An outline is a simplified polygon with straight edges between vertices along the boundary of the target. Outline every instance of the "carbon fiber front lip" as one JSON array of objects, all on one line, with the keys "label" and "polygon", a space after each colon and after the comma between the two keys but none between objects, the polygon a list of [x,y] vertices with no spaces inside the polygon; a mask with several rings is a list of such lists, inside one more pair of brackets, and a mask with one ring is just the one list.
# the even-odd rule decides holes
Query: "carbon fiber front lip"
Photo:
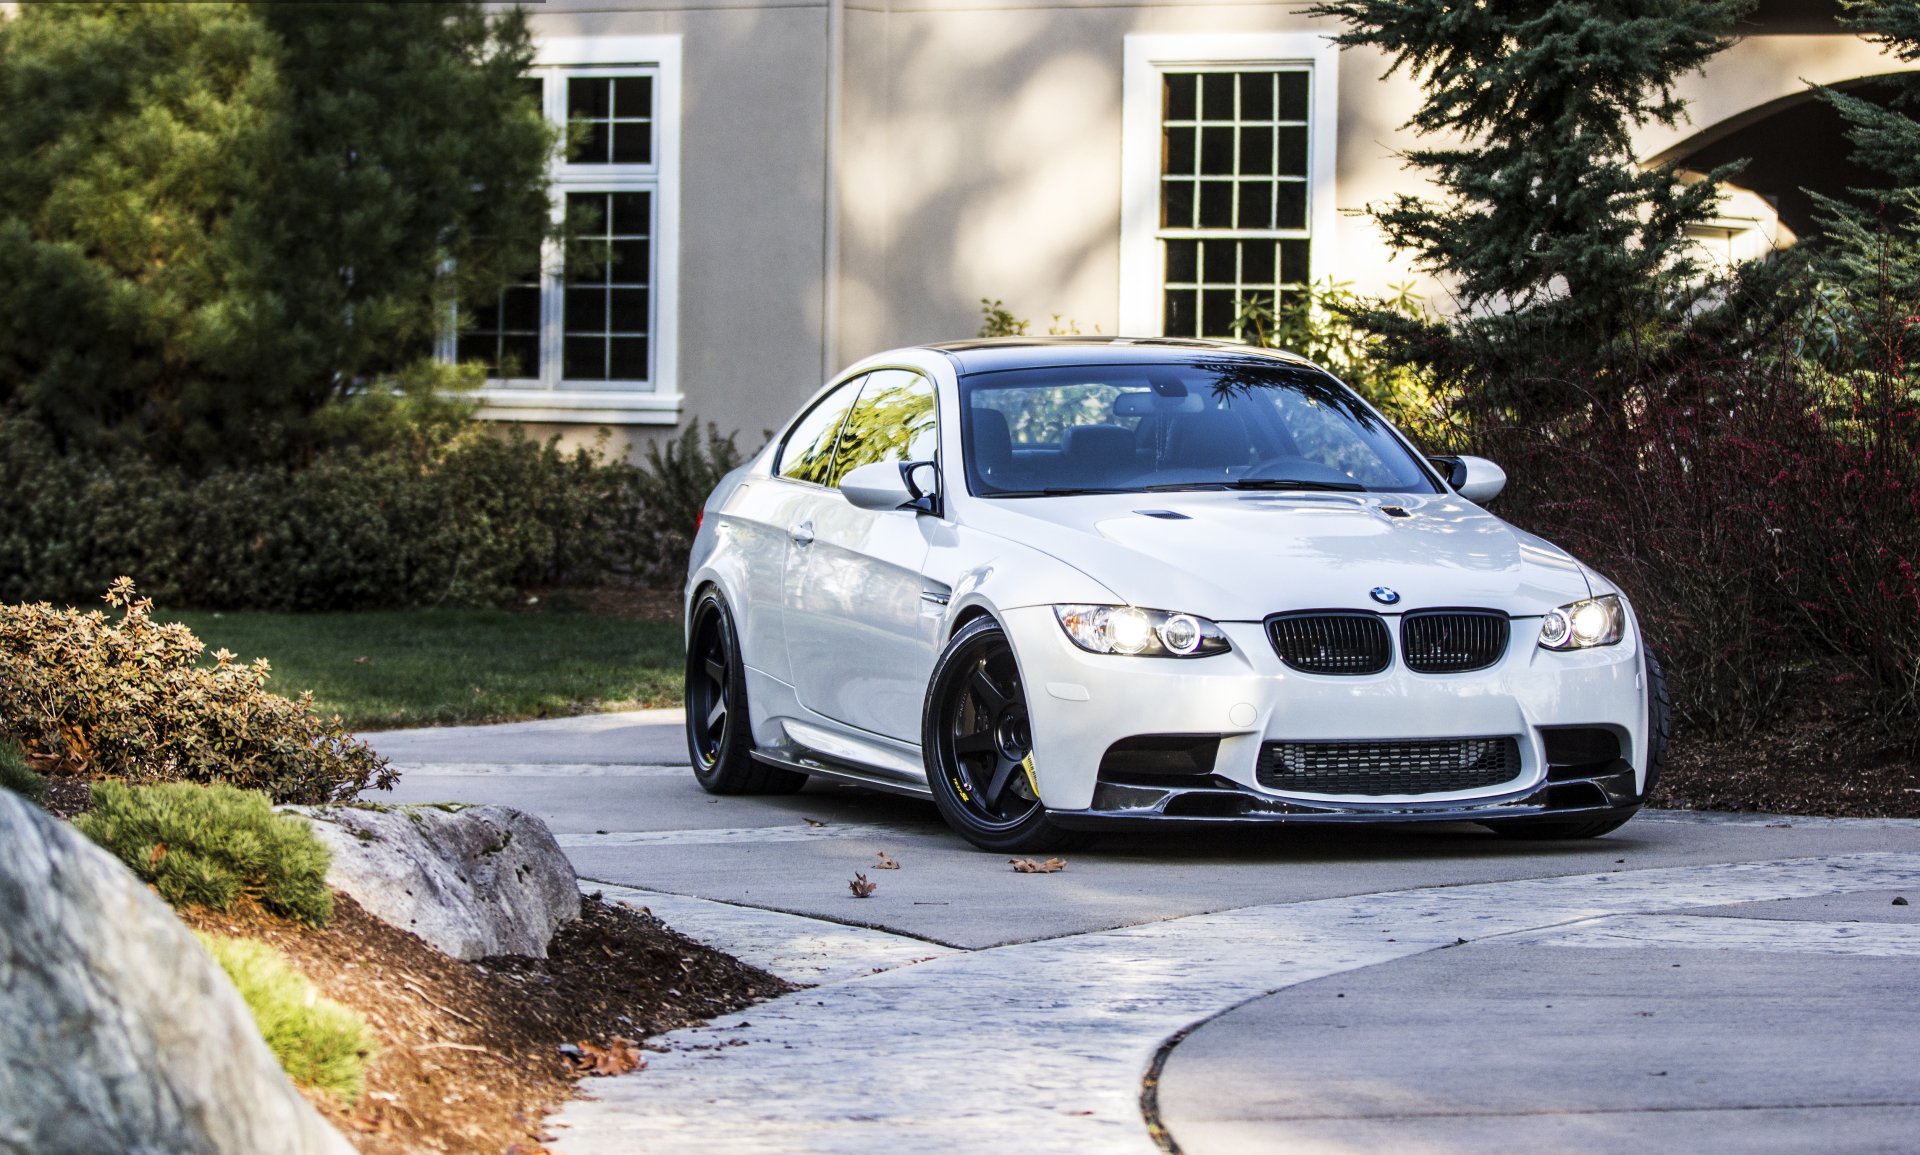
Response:
[{"label": "carbon fiber front lip", "polygon": [[[1593,820],[1633,815],[1645,800],[1632,793],[1632,769],[1624,769],[1607,775],[1542,783],[1502,796],[1438,802],[1343,802],[1274,796],[1214,778],[1192,787],[1102,784],[1096,789],[1093,808],[1076,811],[1050,811],[1050,818],[1063,827],[1085,829],[1186,824],[1479,822],[1537,818]],[[1554,793],[1588,786],[1597,788],[1596,805],[1553,806]]]}]

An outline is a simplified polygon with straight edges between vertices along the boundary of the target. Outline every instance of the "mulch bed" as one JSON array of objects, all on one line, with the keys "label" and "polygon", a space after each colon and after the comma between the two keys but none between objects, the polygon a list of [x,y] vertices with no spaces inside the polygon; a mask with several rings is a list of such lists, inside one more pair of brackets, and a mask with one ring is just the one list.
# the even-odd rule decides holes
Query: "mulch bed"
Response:
[{"label": "mulch bed", "polygon": [[1728,736],[1682,736],[1676,739],[1665,772],[1650,803],[1656,807],[1724,811],[1750,811],[1811,816],[1920,818],[1920,760],[1913,750],[1863,719],[1788,718],[1762,731]]},{"label": "mulch bed", "polygon": [[584,898],[581,919],[558,932],[546,960],[507,958],[463,962],[446,957],[416,937],[367,915],[351,898],[337,893],[333,925],[318,930],[256,913],[185,912],[182,917],[197,929],[264,940],[279,949],[323,994],[362,1013],[381,1042],[361,1102],[347,1107],[318,1095],[313,1102],[366,1155],[426,1152],[539,1152],[552,1136],[544,1117],[574,1094],[581,1064],[612,1054],[618,1067],[644,1057],[636,1048],[646,1037],[693,1024],[796,989],[791,984],[688,939],[637,909]]},{"label": "mulch bed", "polygon": [[1838,663],[1828,662],[1798,671],[1762,727],[1749,731],[1697,735],[1680,726],[1662,779],[1650,804],[1665,808],[1760,812],[1811,816],[1920,818],[1920,734],[1876,714],[1867,684]]}]

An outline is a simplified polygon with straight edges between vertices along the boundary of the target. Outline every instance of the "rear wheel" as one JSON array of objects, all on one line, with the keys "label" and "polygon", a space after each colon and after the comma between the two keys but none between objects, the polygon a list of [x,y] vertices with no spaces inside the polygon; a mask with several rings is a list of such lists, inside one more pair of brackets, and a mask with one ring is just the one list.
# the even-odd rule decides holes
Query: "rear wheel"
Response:
[{"label": "rear wheel", "polygon": [[[1663,669],[1650,650],[1645,652],[1648,693],[1648,758],[1645,790],[1641,801],[1651,794],[1663,770],[1671,735],[1671,717],[1670,700]],[[1503,837],[1525,840],[1574,840],[1598,837],[1618,829],[1632,818],[1631,816],[1581,822],[1527,822],[1487,824],[1488,829]]]},{"label": "rear wheel", "polygon": [[1051,820],[1039,798],[1031,774],[1032,731],[1025,695],[1011,646],[997,622],[983,617],[964,626],[955,636],[935,668],[923,717],[923,747],[930,788],[943,817],[956,832],[980,848],[1000,852],[1047,852],[1085,845],[1090,839],[1083,833],[1063,829]]},{"label": "rear wheel", "polygon": [[718,591],[708,590],[694,603],[685,680],[686,725],[690,757],[697,780],[704,789],[713,794],[793,793],[806,784],[807,775],[754,761],[744,671],[730,610]]}]

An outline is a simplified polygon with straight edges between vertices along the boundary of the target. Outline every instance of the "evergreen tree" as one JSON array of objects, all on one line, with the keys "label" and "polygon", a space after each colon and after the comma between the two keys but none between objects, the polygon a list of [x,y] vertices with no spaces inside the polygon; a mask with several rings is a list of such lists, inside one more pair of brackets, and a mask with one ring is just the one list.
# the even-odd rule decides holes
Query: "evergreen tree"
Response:
[{"label": "evergreen tree", "polygon": [[1727,45],[1743,0],[1327,0],[1310,11],[1347,22],[1342,45],[1377,47],[1424,84],[1425,101],[1407,125],[1428,143],[1404,156],[1441,189],[1443,200],[1404,194],[1368,209],[1395,248],[1413,253],[1418,266],[1445,279],[1459,298],[1460,316],[1437,323],[1388,309],[1365,310],[1357,319],[1385,335],[1390,356],[1427,365],[1470,386],[1480,401],[1531,408],[1556,400],[1550,381],[1574,378],[1589,396],[1658,353],[1669,325],[1701,300],[1686,228],[1710,213],[1724,168],[1702,181],[1635,164],[1630,134],[1645,123],[1673,124],[1684,111],[1674,83]]},{"label": "evergreen tree", "polygon": [[[1885,179],[1887,187],[1854,190],[1852,203],[1814,193],[1825,237],[1820,265],[1823,274],[1864,301],[1892,309],[1904,317],[1920,299],[1920,123],[1912,113],[1920,103],[1920,87],[1910,73],[1884,78],[1883,83],[1892,89],[1892,100],[1882,104],[1848,92],[1822,87],[1819,94],[1848,121],[1854,160]],[[1881,45],[1907,65],[1920,62],[1920,4],[1912,0],[1843,0],[1842,24]]]},{"label": "evergreen tree", "polygon": [[0,234],[0,397],[40,414],[71,444],[133,439],[163,455],[198,463],[299,452],[314,436],[314,413],[425,363],[451,300],[490,291],[532,261],[547,230],[546,160],[554,139],[524,83],[532,49],[519,12],[490,17],[476,0],[352,4],[29,4],[0,22]]}]

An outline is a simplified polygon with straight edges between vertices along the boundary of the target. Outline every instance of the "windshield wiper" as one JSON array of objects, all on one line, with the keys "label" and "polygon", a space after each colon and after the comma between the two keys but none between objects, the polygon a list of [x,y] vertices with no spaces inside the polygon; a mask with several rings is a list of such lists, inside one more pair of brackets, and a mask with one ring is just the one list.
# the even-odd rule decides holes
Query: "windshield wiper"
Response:
[{"label": "windshield wiper", "polygon": [[1047,487],[1028,490],[1013,490],[997,491],[987,496],[998,497],[1011,497],[1060,496],[1110,494],[1141,492],[1134,488],[1092,487]]},{"label": "windshield wiper", "polygon": [[1228,481],[1223,483],[1226,488],[1252,490],[1312,490],[1365,492],[1367,487],[1357,482],[1335,482],[1306,479],[1278,479],[1254,478]]},{"label": "windshield wiper", "polygon": [[1163,484],[1145,487],[1134,492],[1167,492],[1203,489],[1251,490],[1313,490],[1366,492],[1366,486],[1356,482],[1332,482],[1308,479],[1255,479],[1229,479]]}]

